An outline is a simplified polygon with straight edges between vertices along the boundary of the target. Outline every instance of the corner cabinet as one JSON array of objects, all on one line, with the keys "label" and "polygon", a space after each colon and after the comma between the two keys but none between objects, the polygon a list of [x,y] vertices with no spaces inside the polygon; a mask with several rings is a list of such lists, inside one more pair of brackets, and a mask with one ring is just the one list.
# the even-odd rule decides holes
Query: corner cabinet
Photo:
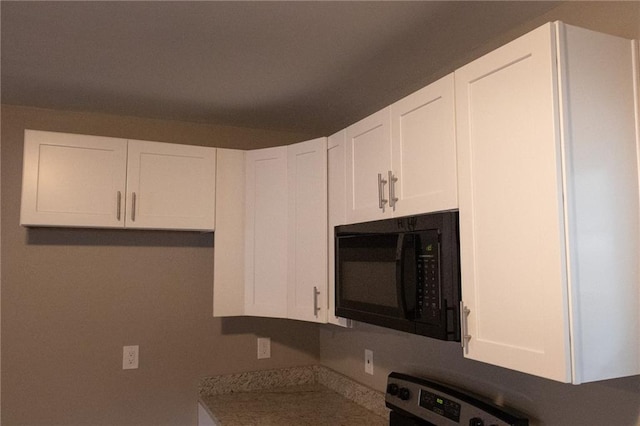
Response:
[{"label": "corner cabinet", "polygon": [[216,150],[212,148],[42,131],[25,130],[21,217],[21,226],[49,226],[109,228],[138,228],[210,231],[214,230],[215,210],[215,172]]},{"label": "corner cabinet", "polygon": [[347,223],[353,223],[399,216],[454,209],[458,207],[457,200],[456,146],[455,131],[454,84],[453,73],[347,128],[346,162],[347,166]]},{"label": "corner cabinet", "polygon": [[557,23],[546,25],[455,71],[459,177],[462,295],[466,316],[464,347],[465,357],[563,382],[579,383],[640,374],[640,339],[639,214],[637,109],[637,58],[631,41]]},{"label": "corner cabinet", "polygon": [[295,319],[324,323],[327,319],[327,147],[326,137],[292,145],[245,152],[244,261],[244,306],[243,313],[247,315]]}]

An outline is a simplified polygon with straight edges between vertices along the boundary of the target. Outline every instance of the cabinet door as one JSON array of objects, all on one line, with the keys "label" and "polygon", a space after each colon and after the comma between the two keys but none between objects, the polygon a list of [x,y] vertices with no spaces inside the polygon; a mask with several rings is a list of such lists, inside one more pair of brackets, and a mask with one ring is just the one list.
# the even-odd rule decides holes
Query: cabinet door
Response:
[{"label": "cabinet door", "polygon": [[335,226],[346,224],[346,174],[345,170],[346,150],[346,130],[342,130],[328,138],[327,160],[328,165],[328,231],[328,307],[327,322],[345,327],[351,325],[349,320],[335,316],[335,247],[334,230]]},{"label": "cabinet door", "polygon": [[145,228],[213,231],[215,223],[215,148],[130,140],[128,148],[127,192],[127,211],[126,226],[130,228]]},{"label": "cabinet door", "polygon": [[288,146],[288,206],[289,238],[288,311],[287,318],[325,323],[327,318],[327,146],[327,138],[320,138]]},{"label": "cabinet door", "polygon": [[557,127],[558,114],[557,79],[554,29],[550,24],[534,31],[456,71],[455,80],[458,140],[462,299],[469,310],[467,331],[470,337],[465,350],[465,357],[561,381],[570,381],[570,362],[566,265],[562,197],[560,145]]},{"label": "cabinet door", "polygon": [[122,139],[30,130],[26,130],[24,141],[24,163],[21,211],[20,224],[27,226],[112,227],[124,227],[124,218],[127,141]]},{"label": "cabinet door", "polygon": [[[347,223],[354,223],[391,217],[392,212],[388,204],[388,174],[391,169],[391,158],[390,109],[386,108],[347,128]],[[380,176],[383,182],[378,181]]]},{"label": "cabinet door", "polygon": [[245,209],[245,313],[249,315],[286,318],[287,312],[287,255],[288,211],[287,146],[250,151],[246,152]]},{"label": "cabinet door", "polygon": [[400,216],[454,209],[458,209],[454,93],[454,79],[451,74],[395,103],[391,107],[392,148],[393,172],[398,181],[389,183],[392,193],[389,198],[397,198],[397,202],[391,204],[396,216]]}]

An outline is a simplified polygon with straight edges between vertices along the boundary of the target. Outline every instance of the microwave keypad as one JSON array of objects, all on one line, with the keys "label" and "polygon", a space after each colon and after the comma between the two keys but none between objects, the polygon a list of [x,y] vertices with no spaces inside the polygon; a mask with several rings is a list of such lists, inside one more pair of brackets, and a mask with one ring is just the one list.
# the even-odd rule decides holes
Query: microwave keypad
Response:
[{"label": "microwave keypad", "polygon": [[418,268],[418,295],[419,317],[423,320],[428,322],[439,323],[440,319],[440,283],[438,266],[439,262],[439,248],[437,243],[426,243],[419,253]]}]

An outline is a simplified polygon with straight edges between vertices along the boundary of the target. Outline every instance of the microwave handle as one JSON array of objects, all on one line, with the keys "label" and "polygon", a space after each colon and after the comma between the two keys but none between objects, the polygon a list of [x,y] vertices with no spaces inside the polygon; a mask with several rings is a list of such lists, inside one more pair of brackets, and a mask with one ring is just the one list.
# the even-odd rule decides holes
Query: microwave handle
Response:
[{"label": "microwave handle", "polygon": [[404,245],[404,241],[405,233],[399,233],[398,238],[396,252],[396,288],[398,299],[400,302],[403,316],[406,316],[407,312],[407,306],[405,290],[404,285],[404,277],[405,275],[403,257],[405,248]]}]

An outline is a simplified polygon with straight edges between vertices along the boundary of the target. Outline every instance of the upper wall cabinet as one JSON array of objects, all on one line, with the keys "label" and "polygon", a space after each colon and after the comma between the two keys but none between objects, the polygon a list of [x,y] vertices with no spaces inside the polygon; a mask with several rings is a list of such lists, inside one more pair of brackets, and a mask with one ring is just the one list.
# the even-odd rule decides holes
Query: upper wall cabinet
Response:
[{"label": "upper wall cabinet", "polygon": [[637,64],[630,41],[557,23],[548,24],[455,71],[459,173],[462,295],[467,314],[465,357],[564,382],[577,383],[640,374],[639,283],[639,204],[634,70]]},{"label": "upper wall cabinet", "polygon": [[215,201],[215,149],[202,147],[30,130],[25,130],[23,180],[21,214],[21,225],[28,226],[139,228],[210,231],[214,229]]},{"label": "upper wall cabinet", "polygon": [[347,128],[347,148],[346,153],[347,169],[347,222],[350,223],[457,208],[457,183],[454,93],[454,80],[451,74]]},{"label": "upper wall cabinet", "polygon": [[327,301],[327,152],[326,137],[287,146],[249,151],[245,152],[245,261],[244,314],[249,315],[286,318],[320,322],[326,322]]}]

